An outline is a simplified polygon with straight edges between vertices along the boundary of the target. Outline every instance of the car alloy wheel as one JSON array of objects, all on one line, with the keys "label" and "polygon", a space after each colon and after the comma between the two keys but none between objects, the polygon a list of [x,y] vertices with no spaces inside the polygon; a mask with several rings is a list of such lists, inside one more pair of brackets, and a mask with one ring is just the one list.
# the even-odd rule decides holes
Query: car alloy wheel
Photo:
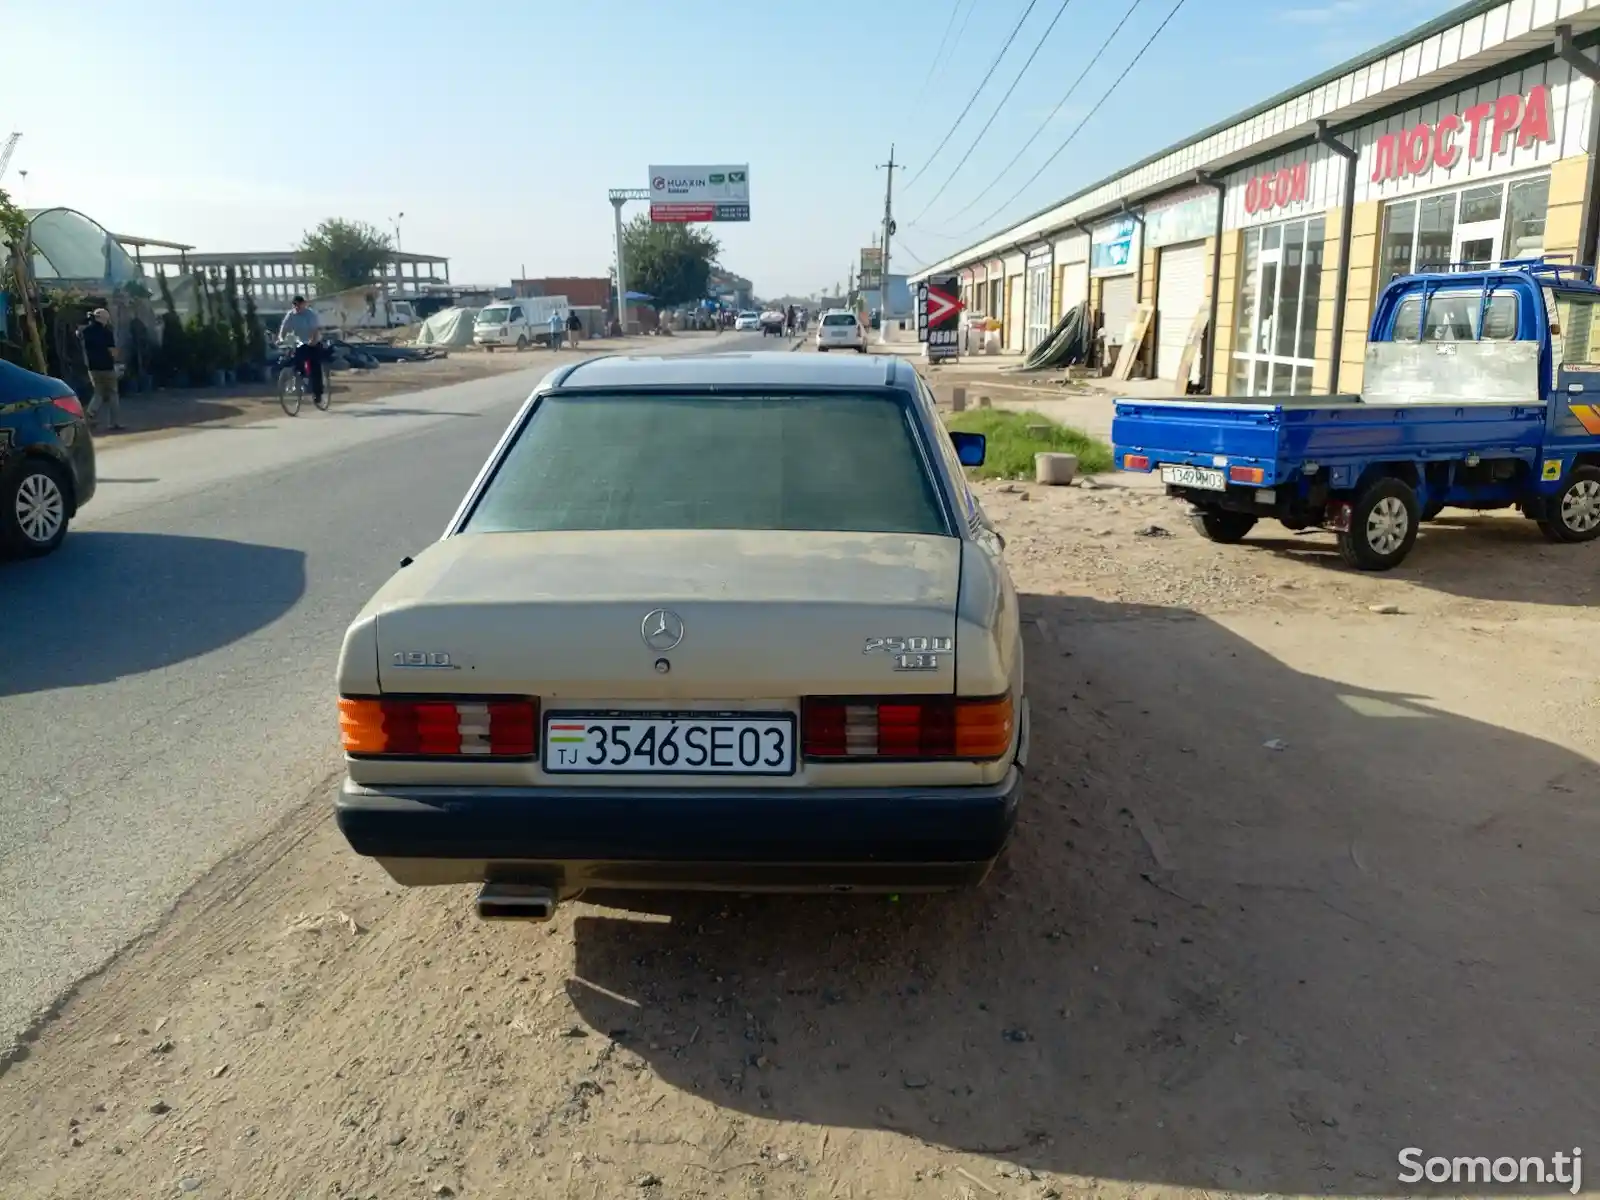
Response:
[{"label": "car alloy wheel", "polygon": [[28,541],[38,546],[47,546],[58,537],[66,521],[66,500],[56,479],[43,469],[25,474],[19,483],[14,500],[15,516],[19,530]]}]

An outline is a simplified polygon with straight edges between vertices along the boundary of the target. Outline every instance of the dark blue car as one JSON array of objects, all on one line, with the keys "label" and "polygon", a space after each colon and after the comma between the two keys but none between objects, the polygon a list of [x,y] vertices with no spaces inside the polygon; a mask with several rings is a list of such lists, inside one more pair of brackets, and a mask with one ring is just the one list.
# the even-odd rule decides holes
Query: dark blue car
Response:
[{"label": "dark blue car", "polygon": [[33,557],[50,553],[63,542],[70,520],[93,495],[96,483],[94,446],[84,409],[71,385],[0,360],[0,556]]}]

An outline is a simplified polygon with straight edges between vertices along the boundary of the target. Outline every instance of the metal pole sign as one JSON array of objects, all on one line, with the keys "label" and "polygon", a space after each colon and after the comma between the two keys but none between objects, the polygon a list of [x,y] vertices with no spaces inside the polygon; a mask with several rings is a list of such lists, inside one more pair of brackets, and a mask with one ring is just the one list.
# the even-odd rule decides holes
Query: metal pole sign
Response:
[{"label": "metal pole sign", "polygon": [[959,280],[956,275],[931,277],[919,283],[917,290],[917,324],[918,340],[927,344],[927,357],[930,362],[956,358],[959,351],[959,315],[965,306],[959,298]]}]

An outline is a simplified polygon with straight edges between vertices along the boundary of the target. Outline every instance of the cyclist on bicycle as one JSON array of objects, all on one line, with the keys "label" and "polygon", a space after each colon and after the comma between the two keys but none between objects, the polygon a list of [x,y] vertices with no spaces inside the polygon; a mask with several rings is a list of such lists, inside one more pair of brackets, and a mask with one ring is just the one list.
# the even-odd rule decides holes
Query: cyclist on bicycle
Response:
[{"label": "cyclist on bicycle", "polygon": [[288,343],[293,339],[293,365],[296,372],[305,371],[309,376],[314,402],[320,406],[324,390],[324,381],[322,365],[320,320],[317,313],[308,306],[304,296],[293,296],[291,311],[285,314],[278,336],[279,343]]}]

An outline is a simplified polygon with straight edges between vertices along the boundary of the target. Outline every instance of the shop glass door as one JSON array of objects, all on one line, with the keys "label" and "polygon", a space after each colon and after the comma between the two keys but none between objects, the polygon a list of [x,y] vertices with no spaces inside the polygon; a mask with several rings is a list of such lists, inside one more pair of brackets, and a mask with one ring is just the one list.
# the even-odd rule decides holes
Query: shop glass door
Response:
[{"label": "shop glass door", "polygon": [[1504,184],[1496,183],[1488,186],[1467,189],[1461,193],[1459,219],[1455,226],[1452,244],[1451,262],[1469,270],[1481,270],[1490,268],[1501,260],[1500,245],[1505,226],[1503,212]]},{"label": "shop glass door", "polygon": [[1312,387],[1316,326],[1319,306],[1325,221],[1320,217],[1250,230],[1245,235],[1239,302],[1239,334],[1232,372],[1232,390],[1253,396],[1308,394]]}]

